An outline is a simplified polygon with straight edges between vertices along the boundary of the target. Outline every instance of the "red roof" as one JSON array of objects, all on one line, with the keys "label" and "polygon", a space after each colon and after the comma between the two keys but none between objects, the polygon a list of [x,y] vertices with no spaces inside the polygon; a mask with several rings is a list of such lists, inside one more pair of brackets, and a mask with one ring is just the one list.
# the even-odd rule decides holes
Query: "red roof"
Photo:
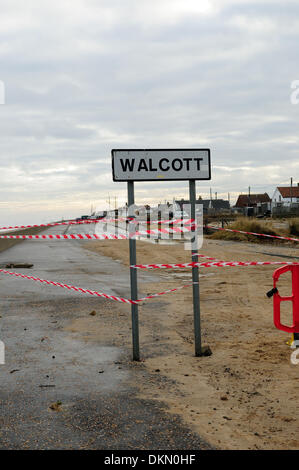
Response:
[{"label": "red roof", "polygon": [[283,198],[289,198],[293,197],[295,198],[299,198],[299,186],[295,186],[291,187],[279,187],[277,188],[281,194]]},{"label": "red roof", "polygon": [[271,202],[271,199],[267,193],[262,193],[264,194],[257,194],[243,195],[239,195],[238,199],[236,203],[235,207],[250,207],[255,206],[259,203],[266,203]]}]

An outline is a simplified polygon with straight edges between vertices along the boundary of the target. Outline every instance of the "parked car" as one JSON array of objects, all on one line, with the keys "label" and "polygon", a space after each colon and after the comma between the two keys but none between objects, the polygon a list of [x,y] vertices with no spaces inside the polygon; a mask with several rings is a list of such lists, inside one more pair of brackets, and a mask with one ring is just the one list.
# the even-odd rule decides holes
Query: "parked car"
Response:
[{"label": "parked car", "polygon": [[189,214],[185,211],[175,210],[173,214],[173,218],[176,219],[186,219],[190,218]]},{"label": "parked car", "polygon": [[266,211],[262,214],[257,215],[256,217],[259,218],[266,218],[271,217],[271,210],[268,210]]},{"label": "parked car", "polygon": [[95,219],[101,219],[106,217],[107,215],[107,211],[101,211],[97,212],[94,216]]}]

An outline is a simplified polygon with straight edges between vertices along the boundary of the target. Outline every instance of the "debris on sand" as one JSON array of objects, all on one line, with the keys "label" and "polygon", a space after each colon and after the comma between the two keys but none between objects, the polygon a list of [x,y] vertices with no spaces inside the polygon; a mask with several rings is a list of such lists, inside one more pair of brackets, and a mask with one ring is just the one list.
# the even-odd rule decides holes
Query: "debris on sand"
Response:
[{"label": "debris on sand", "polygon": [[208,345],[201,347],[201,355],[207,357],[211,356],[212,355],[212,351],[210,347]]},{"label": "debris on sand", "polygon": [[62,409],[62,402],[60,401],[56,401],[58,402],[53,403],[49,406],[49,410],[50,409],[53,411],[60,412]]},{"label": "debris on sand", "polygon": [[4,267],[9,268],[26,268],[28,269],[33,267],[35,265],[28,263],[9,263]]}]

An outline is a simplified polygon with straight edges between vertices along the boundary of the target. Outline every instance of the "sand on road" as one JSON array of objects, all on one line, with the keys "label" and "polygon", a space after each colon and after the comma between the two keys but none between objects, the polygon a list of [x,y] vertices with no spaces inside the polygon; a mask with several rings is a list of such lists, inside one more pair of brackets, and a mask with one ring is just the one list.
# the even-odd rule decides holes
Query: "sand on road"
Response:
[{"label": "sand on road", "polygon": [[[140,338],[141,352],[146,368],[150,374],[165,378],[159,387],[153,386],[147,381],[138,383],[140,397],[162,401],[166,404],[170,413],[179,414],[183,420],[212,445],[228,449],[299,449],[298,418],[299,367],[290,363],[291,350],[285,343],[291,336],[274,328],[272,302],[265,295],[272,285],[273,266],[200,269],[201,312],[203,343],[210,345],[213,352],[211,357],[194,358],[193,329],[192,288],[188,288],[175,293],[144,302],[140,309]],[[201,253],[223,260],[260,261],[298,261],[299,251],[293,246],[229,242],[217,240],[205,240]],[[163,245],[137,241],[137,263],[190,262],[190,252],[184,250],[183,244]],[[141,283],[139,296],[186,284],[191,278],[191,271],[187,269],[165,270],[154,270],[160,282]],[[125,265],[129,264],[128,241],[105,241],[101,242],[86,242],[85,248],[105,255]],[[101,336],[112,335],[113,318],[107,318],[102,325]],[[116,338],[119,345],[130,347],[130,337],[125,334]],[[290,279],[287,275],[281,287],[283,295],[290,291]],[[126,332],[128,319],[125,315],[119,318],[118,326]]]}]

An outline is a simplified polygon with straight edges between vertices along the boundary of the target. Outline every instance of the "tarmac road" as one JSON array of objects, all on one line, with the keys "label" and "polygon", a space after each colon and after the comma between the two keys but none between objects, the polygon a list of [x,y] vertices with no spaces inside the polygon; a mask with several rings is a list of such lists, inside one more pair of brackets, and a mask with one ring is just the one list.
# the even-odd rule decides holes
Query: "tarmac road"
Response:
[{"label": "tarmac road", "polygon": [[[74,319],[84,317],[94,309],[113,312],[114,302],[44,285],[31,281],[0,274],[1,337],[6,349],[6,365],[0,365],[1,382],[0,395],[0,449],[193,449],[208,448],[198,436],[182,425],[180,419],[165,412],[162,403],[138,399],[136,384],[141,380],[147,380],[145,369],[129,361],[131,352],[106,343],[86,341],[64,329]],[[35,264],[32,269],[11,269],[42,278],[71,284],[129,298],[129,274],[127,268],[112,260],[84,249],[81,241],[46,241],[26,241],[0,254],[0,264],[18,262]],[[141,273],[139,279],[155,280],[154,276],[148,273]],[[44,233],[62,233],[65,228],[55,227]],[[56,411],[48,408],[56,403]],[[128,308],[128,322],[130,317]]]}]

